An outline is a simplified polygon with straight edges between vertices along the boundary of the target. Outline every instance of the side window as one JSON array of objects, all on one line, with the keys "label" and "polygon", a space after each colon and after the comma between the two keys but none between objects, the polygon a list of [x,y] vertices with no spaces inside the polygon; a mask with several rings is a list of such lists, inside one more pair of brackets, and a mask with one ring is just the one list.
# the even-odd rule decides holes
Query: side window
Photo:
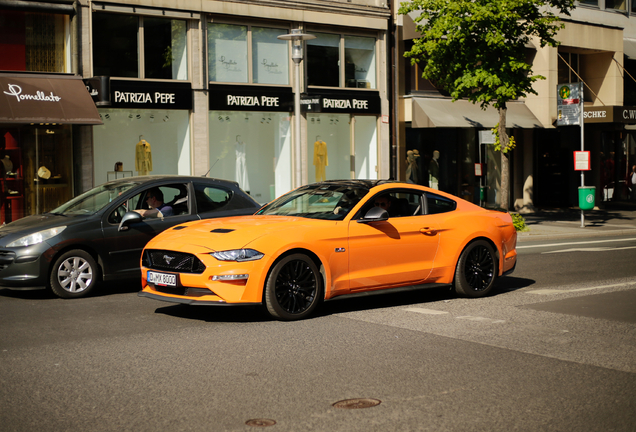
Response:
[{"label": "side window", "polygon": [[138,211],[146,218],[159,217],[155,209],[159,210],[164,217],[169,217],[179,215],[190,214],[188,203],[188,191],[187,184],[171,184],[155,187],[147,188],[129,199],[110,214],[108,220],[110,223],[117,224],[121,221],[121,218],[126,211]]},{"label": "side window", "polygon": [[398,190],[390,190],[378,194],[371,198],[368,205],[363,209],[362,214],[364,214],[374,206],[383,207],[389,214],[389,218],[414,216],[423,214],[423,199],[422,194],[414,191]]},{"label": "side window", "polygon": [[226,206],[229,202],[232,196],[232,192],[224,189],[203,184],[195,183],[195,196],[198,213],[201,213],[219,210]]},{"label": "side window", "polygon": [[426,194],[427,202],[427,214],[435,214],[449,212],[455,210],[457,205],[455,201],[449,199],[441,196],[428,193],[430,194]]}]

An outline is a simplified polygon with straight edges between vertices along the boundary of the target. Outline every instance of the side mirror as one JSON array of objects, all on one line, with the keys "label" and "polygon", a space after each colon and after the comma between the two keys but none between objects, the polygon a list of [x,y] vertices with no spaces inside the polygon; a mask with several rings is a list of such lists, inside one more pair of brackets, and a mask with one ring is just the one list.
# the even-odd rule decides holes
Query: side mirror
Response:
[{"label": "side mirror", "polygon": [[143,218],[140,214],[136,212],[129,211],[124,214],[124,215],[119,225],[118,231],[124,231],[129,229],[129,225],[136,223],[141,222]]},{"label": "side mirror", "polygon": [[365,214],[363,218],[357,220],[358,223],[367,223],[374,222],[385,221],[389,219],[389,215],[387,211],[380,207],[373,207]]}]

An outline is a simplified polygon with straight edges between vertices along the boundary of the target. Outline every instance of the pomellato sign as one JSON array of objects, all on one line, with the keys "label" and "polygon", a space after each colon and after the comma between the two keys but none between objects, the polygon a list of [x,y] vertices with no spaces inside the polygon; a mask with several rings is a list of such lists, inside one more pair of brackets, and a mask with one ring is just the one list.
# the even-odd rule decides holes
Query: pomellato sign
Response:
[{"label": "pomellato sign", "polygon": [[23,94],[22,88],[16,84],[8,84],[7,86],[9,91],[4,91],[4,93],[10,96],[14,96],[18,102],[30,100],[30,101],[53,102],[60,102],[62,98],[56,95],[52,91],[47,95],[44,91],[39,90],[34,94]]}]

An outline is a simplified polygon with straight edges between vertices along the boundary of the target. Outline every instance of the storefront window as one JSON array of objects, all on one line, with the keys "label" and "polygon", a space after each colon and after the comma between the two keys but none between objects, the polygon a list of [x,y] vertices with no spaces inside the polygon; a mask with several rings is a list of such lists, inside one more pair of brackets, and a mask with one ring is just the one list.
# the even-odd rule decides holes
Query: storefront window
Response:
[{"label": "storefront window", "polygon": [[340,35],[327,34],[321,33],[313,33],[317,38],[307,41],[307,52],[306,56],[307,64],[307,77],[308,85],[338,87],[340,86]]},{"label": "storefront window", "polygon": [[29,125],[18,128],[0,129],[0,157],[2,161],[0,165],[0,223],[8,223],[28,215],[43,213],[54,209],[72,197],[72,141],[71,126],[33,126]]},{"label": "storefront window", "polygon": [[375,46],[375,38],[345,36],[345,87],[376,89]]},{"label": "storefront window", "polygon": [[[98,76],[102,75],[118,77],[169,79],[188,80],[186,30],[186,21],[163,18],[154,18],[102,13],[93,13],[93,75]],[[142,32],[144,43],[141,49],[139,43]],[[143,60],[143,68],[140,67]]]},{"label": "storefront window", "polygon": [[351,145],[351,131],[350,122],[352,117],[348,114],[309,114],[307,118],[308,166],[308,176],[309,182],[340,179],[348,179],[352,178],[351,156],[352,152]]},{"label": "storefront window", "polygon": [[288,113],[276,112],[209,111],[210,156],[210,177],[237,181],[242,189],[251,194],[262,205],[291,190],[292,186],[291,140],[290,117]]},{"label": "storefront window", "polygon": [[138,60],[139,50],[138,40],[139,20],[138,16],[129,16],[116,14],[94,13],[92,18],[93,32],[93,76],[102,76],[100,75],[123,77],[140,77]]},{"label": "storefront window", "polygon": [[358,179],[378,179],[378,153],[377,130],[376,123],[378,119],[374,116],[355,116],[355,147],[354,151],[355,157],[355,177]]},{"label": "storefront window", "polygon": [[172,79],[187,80],[188,76],[187,61],[186,36],[186,22],[183,20],[173,20],[149,18],[144,18],[144,54],[145,78]]},{"label": "storefront window", "polygon": [[68,72],[70,68],[70,51],[66,45],[68,34],[68,17],[64,15],[1,10],[0,15],[0,70],[46,72]]},{"label": "storefront window", "polygon": [[[136,175],[151,174],[170,174],[191,175],[189,111],[185,110],[170,110],[98,109],[104,124],[93,127],[94,141],[94,165],[95,185],[117,178]],[[117,163],[121,163],[121,169],[116,169]]]},{"label": "storefront window", "polygon": [[270,84],[289,85],[288,56],[288,42],[276,38],[281,34],[281,30],[268,28],[252,27],[252,46],[253,80],[254,83]]},{"label": "storefront window", "polygon": [[208,23],[208,42],[209,80],[215,82],[248,83],[248,63],[247,26],[213,23]]},{"label": "storefront window", "polygon": [[625,0],[605,0],[605,5],[606,9],[613,9],[617,10],[626,11],[627,9],[627,1]]}]

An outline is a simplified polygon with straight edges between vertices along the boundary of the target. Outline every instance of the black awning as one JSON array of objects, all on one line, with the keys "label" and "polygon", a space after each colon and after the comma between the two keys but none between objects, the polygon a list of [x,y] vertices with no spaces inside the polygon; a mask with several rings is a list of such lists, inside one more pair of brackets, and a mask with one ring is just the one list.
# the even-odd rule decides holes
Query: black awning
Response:
[{"label": "black awning", "polygon": [[39,123],[74,124],[103,124],[96,107],[81,78],[73,75],[26,75],[16,74],[0,74],[0,123]]}]

